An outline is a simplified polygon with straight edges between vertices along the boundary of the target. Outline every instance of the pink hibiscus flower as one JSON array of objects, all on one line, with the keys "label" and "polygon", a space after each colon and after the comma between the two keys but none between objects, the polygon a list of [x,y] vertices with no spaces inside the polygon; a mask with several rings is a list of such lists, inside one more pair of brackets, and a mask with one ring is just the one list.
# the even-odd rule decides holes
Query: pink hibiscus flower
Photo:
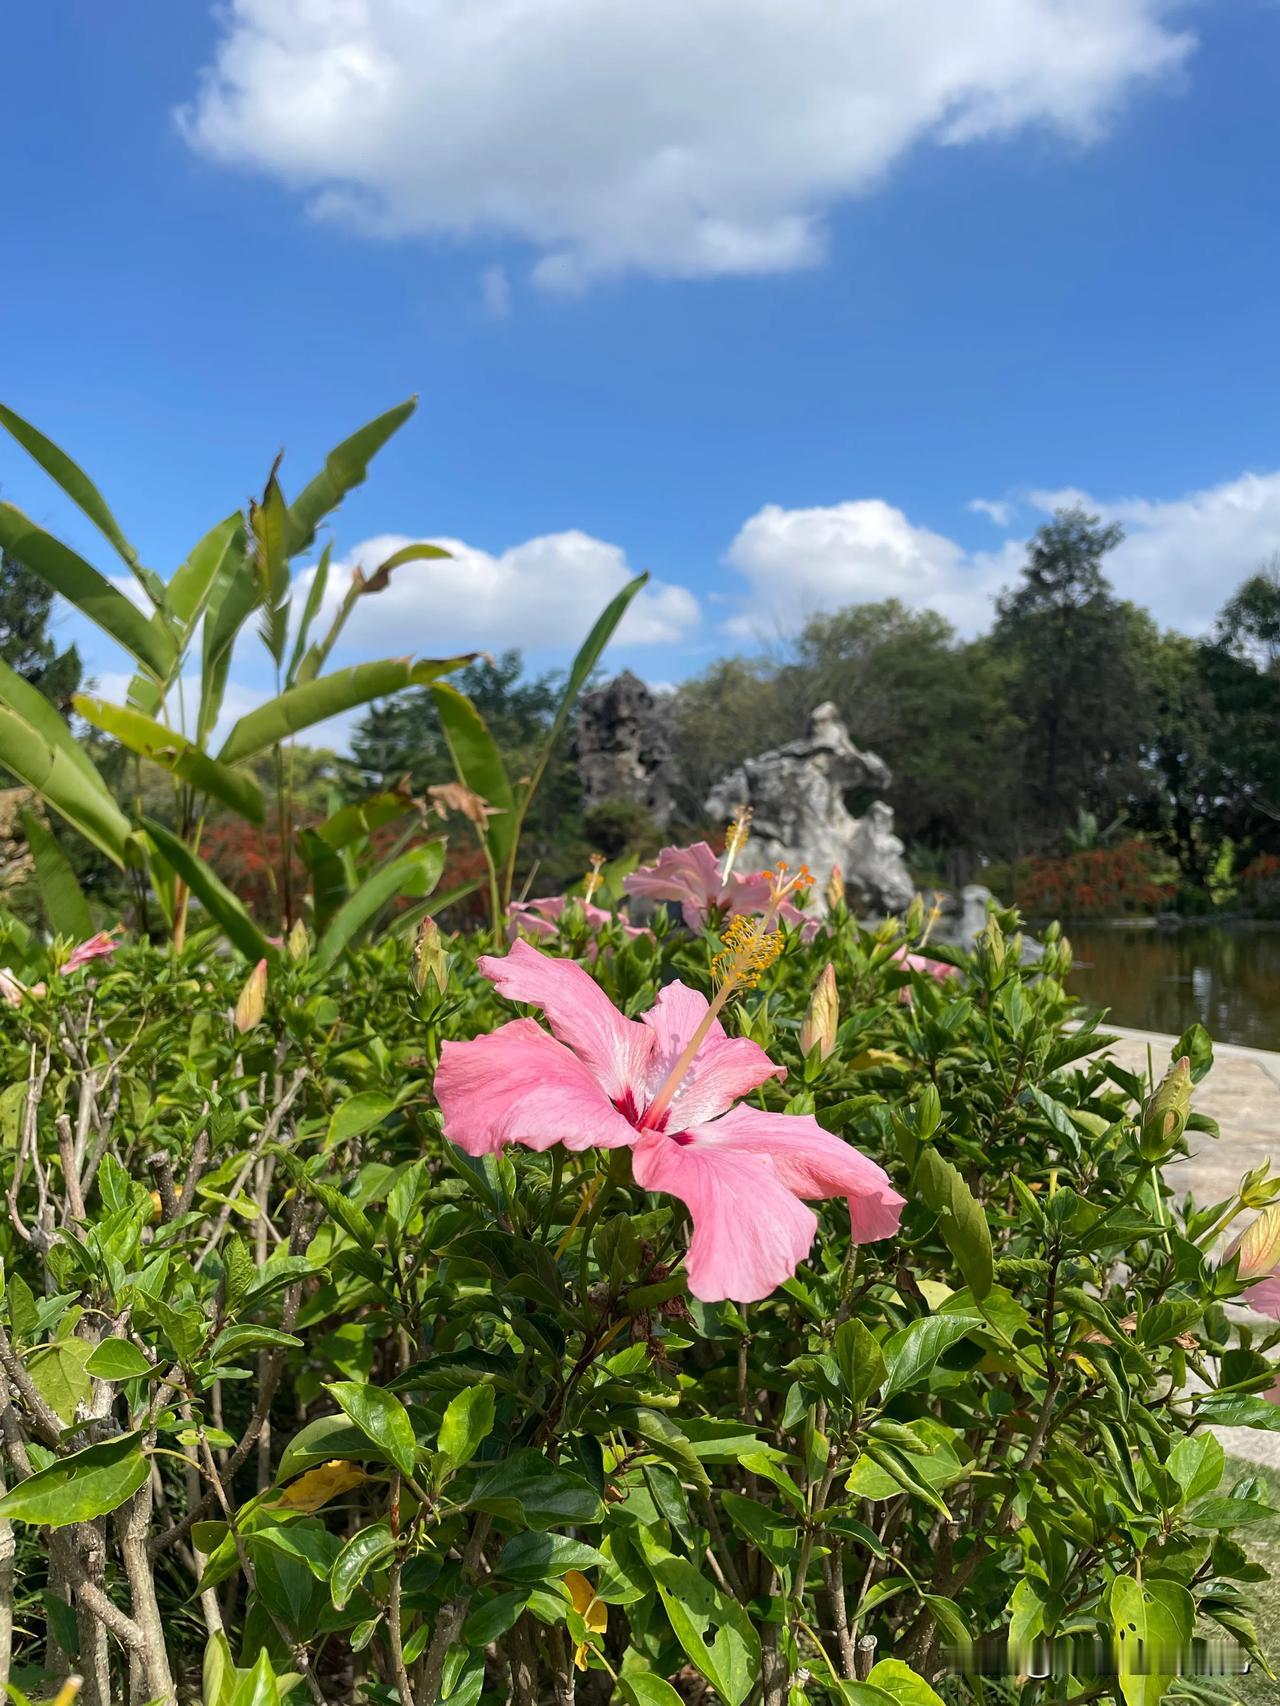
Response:
[{"label": "pink hibiscus flower", "polygon": [[[743,876],[723,875],[715,854],[705,841],[686,848],[669,847],[662,849],[653,865],[639,868],[622,880],[626,893],[653,900],[679,902],[686,927],[697,932],[709,922],[721,924],[731,917],[764,913],[771,905],[772,875],[767,869]],[[789,923],[803,925],[807,938],[817,931],[819,920],[786,900],[776,908],[776,916]]]},{"label": "pink hibiscus flower", "polygon": [[118,925],[112,932],[100,931],[92,937],[76,946],[61,968],[62,975],[67,975],[98,957],[108,956],[114,953],[119,945],[116,936],[122,932],[123,926]]},{"label": "pink hibiscus flower", "polygon": [[[614,921],[614,914],[581,898],[562,895],[528,901],[512,902],[508,908],[508,940],[514,942],[519,935],[549,942],[560,936],[560,922],[567,907],[574,903],[579,907],[592,934],[597,934]],[[617,919],[628,939],[651,934],[647,929],[630,925],[624,917]],[[593,958],[598,949],[593,941],[588,946],[588,955]]]},{"label": "pink hibiscus flower", "polygon": [[810,1249],[818,1221],[804,1199],[847,1197],[855,1242],[872,1242],[895,1234],[904,1202],[880,1166],[805,1115],[775,1114],[737,1103],[738,1099],[784,1071],[751,1040],[726,1036],[705,996],[679,982],[665,988],[639,1022],[625,1018],[583,968],[517,941],[505,958],[482,957],[480,967],[505,997],[542,1008],[553,1034],[524,1017],[472,1042],[445,1042],[435,1084],[447,1137],[473,1156],[493,1153],[511,1141],[542,1151],[561,1141],[571,1151],[629,1146],[636,1183],[681,1199],[690,1212],[693,1227],[687,1262],[690,1290],[703,1301],[753,1301],[766,1296],[792,1274]]},{"label": "pink hibiscus flower", "polygon": [[1280,1320],[1280,1205],[1273,1205],[1260,1214],[1228,1248],[1224,1260],[1239,1255],[1238,1270],[1239,1278],[1256,1280],[1243,1294],[1241,1301],[1260,1313]]}]

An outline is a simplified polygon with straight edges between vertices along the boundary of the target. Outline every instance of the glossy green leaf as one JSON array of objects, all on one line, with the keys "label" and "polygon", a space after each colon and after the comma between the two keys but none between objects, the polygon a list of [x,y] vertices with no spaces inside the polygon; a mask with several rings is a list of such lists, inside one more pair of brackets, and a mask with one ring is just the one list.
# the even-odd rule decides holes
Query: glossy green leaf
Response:
[{"label": "glossy green leaf", "polygon": [[189,634],[205,610],[211,596],[230,559],[243,550],[243,519],[238,511],[228,516],[203,536],[174,574],[165,590],[164,605],[165,611],[184,635]]},{"label": "glossy green leaf", "polygon": [[467,697],[448,683],[437,683],[432,690],[438,716],[459,780],[494,810],[483,838],[494,867],[504,869],[516,833],[515,798],[504,762],[482,716]]},{"label": "glossy green leaf", "polygon": [[0,762],[117,865],[124,865],[131,827],[86,753],[76,742],[55,707],[0,660]]},{"label": "glossy green leaf", "polygon": [[919,1155],[914,1182],[925,1202],[939,1214],[942,1234],[975,1299],[980,1303],[991,1289],[994,1279],[992,1242],[986,1218],[981,1206],[955,1167],[944,1159],[931,1147],[924,1147]]},{"label": "glossy green leaf", "polygon": [[647,1534],[643,1538],[645,1556],[672,1630],[693,1667],[714,1687],[727,1706],[741,1706],[759,1678],[760,1638],[743,1608],[688,1560],[672,1555]]},{"label": "glossy green leaf", "polygon": [[306,550],[313,540],[318,523],[338,505],[349,491],[364,481],[369,461],[410,417],[416,408],[416,398],[412,398],[370,421],[332,450],[326,458],[323,470],[313,478],[288,508],[288,553],[292,556]]},{"label": "glossy green leaf", "polygon": [[596,1523],[602,1519],[603,1507],[598,1493],[580,1476],[550,1461],[539,1452],[525,1447],[483,1471],[472,1492],[471,1507],[539,1529]]},{"label": "glossy green leaf", "polygon": [[884,1357],[877,1339],[859,1320],[853,1319],[842,1323],[836,1330],[833,1347],[845,1389],[854,1406],[861,1405],[883,1382],[887,1370]]},{"label": "glossy green leaf", "polygon": [[406,1476],[413,1475],[416,1467],[417,1447],[412,1425],[403,1404],[394,1394],[383,1389],[354,1381],[340,1381],[327,1384],[327,1389],[352,1422],[385,1454],[388,1460]]},{"label": "glossy green leaf", "polygon": [[534,1585],[560,1579],[570,1569],[584,1573],[601,1568],[607,1562],[598,1549],[586,1543],[558,1534],[536,1531],[527,1531],[510,1538],[494,1566],[494,1574],[503,1580]]},{"label": "glossy green leaf", "polygon": [[882,1346],[888,1373],[881,1395],[886,1399],[926,1378],[941,1355],[975,1328],[982,1325],[981,1317],[956,1315],[938,1315],[918,1319],[889,1337]]},{"label": "glossy green leaf", "polygon": [[138,1433],[130,1433],[86,1448],[58,1460],[11,1488],[0,1500],[0,1518],[59,1528],[78,1522],[92,1521],[113,1511],[128,1500],[148,1479],[149,1462],[140,1449]]},{"label": "glossy green leaf", "polygon": [[93,1350],[85,1366],[88,1373],[98,1379],[117,1381],[154,1373],[153,1366],[145,1354],[131,1341],[118,1338],[108,1338],[101,1341]]},{"label": "glossy green leaf", "polygon": [[494,1390],[490,1385],[478,1385],[456,1393],[446,1408],[441,1424],[438,1439],[439,1449],[458,1469],[470,1462],[479,1446],[492,1430],[495,1410]]},{"label": "glossy green leaf", "polygon": [[395,1549],[395,1540],[388,1522],[381,1521],[360,1530],[346,1542],[333,1565],[330,1580],[331,1595],[334,1606],[342,1610],[368,1573],[390,1559]]}]

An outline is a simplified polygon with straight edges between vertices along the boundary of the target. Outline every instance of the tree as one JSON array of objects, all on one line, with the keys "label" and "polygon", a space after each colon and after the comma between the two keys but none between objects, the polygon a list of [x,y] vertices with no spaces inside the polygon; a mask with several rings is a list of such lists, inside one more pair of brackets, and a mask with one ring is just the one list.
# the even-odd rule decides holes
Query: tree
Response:
[{"label": "tree", "polygon": [[1153,734],[1152,664],[1158,633],[1148,614],[1115,597],[1101,567],[1103,558],[1123,540],[1122,529],[1076,508],[1059,510],[1032,540],[1020,584],[999,599],[992,644],[1012,663],[1011,707],[1023,726],[1021,772],[1030,814],[1027,838],[1033,847],[1054,848],[1083,807],[1109,822],[1143,791],[1143,762]]},{"label": "tree", "polygon": [[59,652],[48,631],[54,596],[52,589],[10,554],[0,552],[0,657],[19,675],[61,708],[65,708],[81,683],[82,663],[74,644]]},{"label": "tree", "polygon": [[1222,831],[1237,843],[1238,864],[1256,853],[1280,850],[1280,565],[1274,560],[1242,585],[1219,615],[1213,640],[1199,648],[1199,668],[1216,714],[1218,733],[1214,743],[1215,787],[1219,799]]}]

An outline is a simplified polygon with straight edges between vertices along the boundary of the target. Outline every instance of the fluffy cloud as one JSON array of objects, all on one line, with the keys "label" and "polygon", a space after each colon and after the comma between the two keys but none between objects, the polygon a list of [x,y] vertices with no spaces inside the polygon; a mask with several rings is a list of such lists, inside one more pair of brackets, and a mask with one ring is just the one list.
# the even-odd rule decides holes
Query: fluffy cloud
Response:
[{"label": "fluffy cloud", "polygon": [[1056,508],[1076,504],[1124,526],[1126,539],[1106,560],[1106,572],[1118,593],[1150,609],[1162,624],[1193,633],[1205,631],[1236,584],[1280,551],[1280,473],[1250,474],[1174,500],[1105,500],[1073,488],[1033,491],[1022,504],[970,504],[1000,525],[1024,524],[995,551],[968,551],[953,539],[912,523],[903,511],[875,498],[824,507],[790,510],[769,504],[746,522],[731,545],[725,561],[744,576],[749,586],[740,611],[726,624],[730,633],[745,638],[795,631],[809,615],[851,603],[896,597],[910,607],[938,609],[963,633],[975,633],[990,624],[994,595],[1014,580],[1024,558],[1024,536]]},{"label": "fluffy cloud", "polygon": [[[360,598],[343,633],[343,647],[356,655],[441,655],[481,648],[496,652],[508,646],[569,657],[600,610],[634,576],[620,547],[573,530],[534,538],[495,555],[453,539],[434,540],[451,552],[451,559],[408,563],[394,572],[387,590]],[[635,647],[672,645],[687,638],[699,626],[699,605],[692,593],[680,586],[651,581],[633,600],[615,636],[615,643]],[[320,627],[337,606],[356,562],[369,572],[410,540],[391,534],[369,539],[333,570]]]},{"label": "fluffy cloud", "polygon": [[822,254],[824,212],[841,198],[870,191],[913,145],[963,145],[1039,126],[1083,142],[1096,138],[1134,87],[1167,79],[1186,61],[1192,38],[1170,26],[1171,0],[916,0],[651,0],[639,7],[608,0],[230,0],[214,60],[179,120],[191,145],[212,159],[265,171],[308,195],[312,210],[381,234],[424,233],[520,239],[534,247],[541,284],[572,288],[599,274],[628,269],[685,277],[776,272],[810,264]]}]

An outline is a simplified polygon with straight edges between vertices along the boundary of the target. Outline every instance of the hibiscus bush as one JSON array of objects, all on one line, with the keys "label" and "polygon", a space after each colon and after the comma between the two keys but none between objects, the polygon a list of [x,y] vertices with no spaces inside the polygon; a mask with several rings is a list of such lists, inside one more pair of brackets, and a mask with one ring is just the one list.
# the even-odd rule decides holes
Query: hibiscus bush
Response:
[{"label": "hibiscus bush", "polygon": [[1144,1081],[1118,1065],[1062,988],[1070,947],[1050,929],[1039,962],[1025,962],[1015,914],[995,912],[972,952],[939,947],[919,910],[867,930],[835,902],[821,924],[788,872],[719,887],[699,854],[676,872],[685,906],[627,922],[605,905],[622,881],[511,919],[515,940],[396,927],[362,945],[323,949],[303,923],[256,969],[195,923],[180,948],[100,941],[92,958],[12,932],[0,947],[0,1186],[5,1198],[0,1306],[0,1672],[15,1699],[107,1702],[501,1704],[936,1706],[937,1701],[1231,1700],[1231,1679],[1178,1673],[1269,1666],[1252,1630],[1250,1527],[1268,1515],[1261,1483],[1229,1474],[1216,1425],[1275,1430],[1280,1184],[1255,1173],[1224,1203],[1193,1204],[1170,1183],[1166,1164],[1215,1137],[1194,1104],[1212,1049],[1198,1028]]}]

